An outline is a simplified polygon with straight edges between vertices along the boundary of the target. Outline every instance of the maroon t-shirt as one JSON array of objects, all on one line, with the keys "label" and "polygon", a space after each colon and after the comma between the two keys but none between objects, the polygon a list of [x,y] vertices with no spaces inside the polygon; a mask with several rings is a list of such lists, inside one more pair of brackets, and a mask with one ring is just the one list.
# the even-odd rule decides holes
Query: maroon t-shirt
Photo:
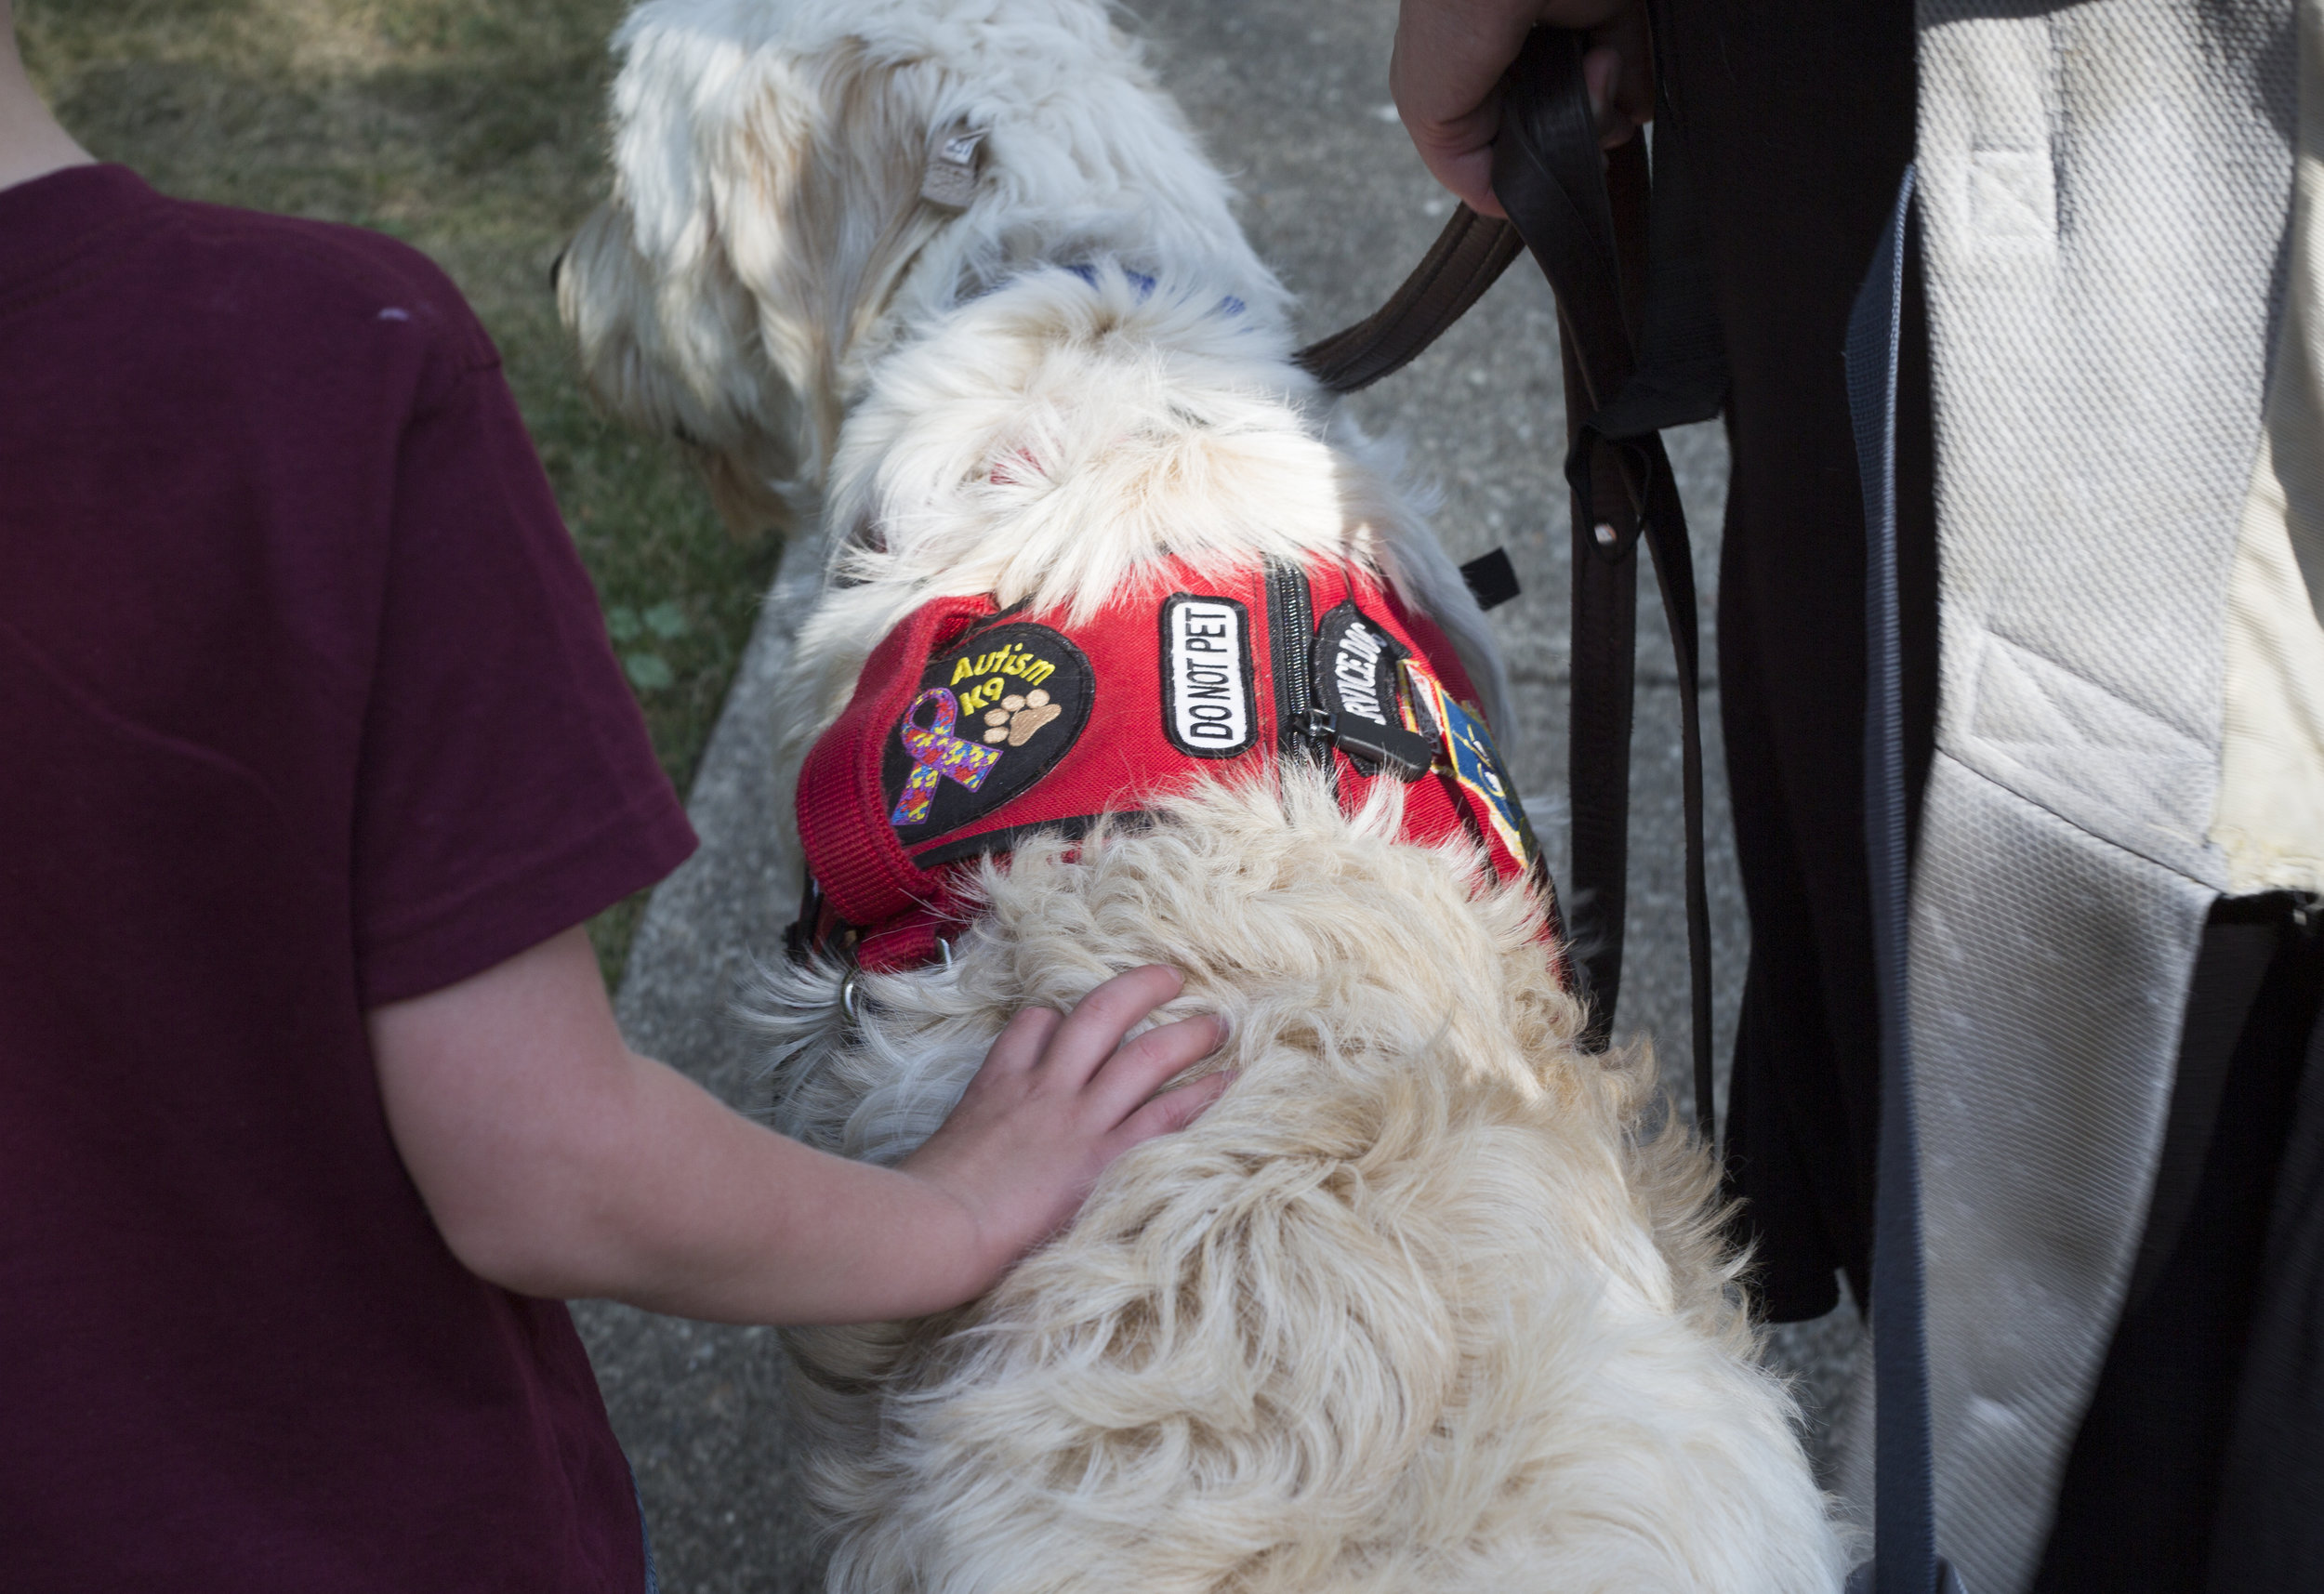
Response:
[{"label": "maroon t-shirt", "polygon": [[0,1587],[12,1592],[639,1590],[643,1574],[631,1483],[564,1306],[516,1297],[468,1273],[445,1248],[390,1140],[361,1017],[366,1007],[438,989],[533,945],[669,871],[693,842],[610,652],[596,606],[482,331],[443,275],[413,252],[376,234],[164,200],[121,167],[90,167],[0,191]]}]

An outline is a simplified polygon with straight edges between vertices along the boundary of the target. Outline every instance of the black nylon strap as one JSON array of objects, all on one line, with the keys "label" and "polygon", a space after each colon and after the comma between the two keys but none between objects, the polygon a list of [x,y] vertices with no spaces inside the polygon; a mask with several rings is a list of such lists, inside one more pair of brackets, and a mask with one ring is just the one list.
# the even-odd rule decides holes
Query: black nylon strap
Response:
[{"label": "black nylon strap", "polygon": [[[1587,973],[1593,1044],[1607,1045],[1618,999],[1626,914],[1630,747],[1634,682],[1636,544],[1643,536],[1653,559],[1676,661],[1682,720],[1686,896],[1696,1116],[1706,1140],[1714,1140],[1710,920],[1704,857],[1699,641],[1690,541],[1667,454],[1655,428],[1714,414],[1724,388],[1713,328],[1704,363],[1701,316],[1686,304],[1654,313],[1645,244],[1655,209],[1642,139],[1603,155],[1582,80],[1580,34],[1538,28],[1510,71],[1493,171],[1494,191],[1557,294],[1566,368],[1574,580],[1569,772],[1573,830],[1568,876],[1578,959]],[[1668,348],[1674,333],[1693,339],[1695,362],[1638,375],[1637,349],[1656,332]],[[1664,205],[1665,235],[1684,242],[1672,206]],[[1660,163],[1670,170],[1674,139],[1665,138]]]},{"label": "black nylon strap", "polygon": [[[1634,699],[1637,562],[1625,540],[1619,557],[1604,557],[1596,544],[1596,528],[1604,524],[1618,538],[1632,523],[1631,505],[1618,496],[1619,471],[1595,472],[1591,490],[1571,490],[1568,747],[1569,850],[1566,910],[1576,939],[1576,958],[1591,1016],[1584,1045],[1596,1051],[1608,1046],[1622,972],[1627,916],[1627,846]],[[1560,312],[1568,456],[1591,445],[1582,429],[1587,379],[1579,366],[1578,339],[1565,332],[1566,316]]]},{"label": "black nylon strap", "polygon": [[1679,87],[1682,79],[1668,58],[1667,0],[1648,0],[1655,58],[1657,89],[1651,186],[1645,226],[1647,246],[1638,367],[1615,401],[1593,418],[1593,426],[1606,437],[1624,438],[1715,417],[1723,406],[1728,381],[1724,344],[1712,291],[1712,269],[1688,162],[1689,130]]},{"label": "black nylon strap", "polygon": [[1867,627],[1868,676],[1865,724],[1866,826],[1882,1053],[1878,1169],[1870,1303],[1875,1376],[1875,1560],[1851,1576],[1851,1594],[1961,1594],[1958,1577],[1937,1555],[1921,1191],[1908,981],[1908,879],[1896,514],[1896,418],[1902,292],[1915,174],[1908,165],[1889,226],[1852,310],[1844,353],[1848,395],[1864,495],[1868,539]]}]

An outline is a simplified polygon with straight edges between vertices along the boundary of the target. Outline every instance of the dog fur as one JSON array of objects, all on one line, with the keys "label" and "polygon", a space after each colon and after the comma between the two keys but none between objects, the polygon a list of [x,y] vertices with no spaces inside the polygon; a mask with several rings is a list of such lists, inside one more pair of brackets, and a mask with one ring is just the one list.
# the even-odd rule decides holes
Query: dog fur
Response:
[{"label": "dog fur", "polygon": [[[1160,823],[1024,845],[981,875],[982,907],[946,968],[861,976],[854,1023],[827,959],[772,968],[757,999],[786,1131],[850,1156],[900,1160],[940,1124],[1009,1015],[1033,1002],[1067,1006],[1121,968],[1161,960],[1187,972],[1176,1012],[1225,1013],[1237,1083],[1195,1126],[1124,1156],[1072,1226],[970,1307],[914,1323],[788,1333],[836,1590],[1716,1590],[1728,1594],[1837,1588],[1843,1550],[1799,1448],[1789,1394],[1762,1368],[1717,1236],[1710,1161],[1679,1128],[1657,1131],[1649,1062],[1578,1052],[1579,1009],[1553,979],[1529,889],[1495,884],[1476,852],[1406,843],[1392,781],[1352,815],[1310,777],[1215,784],[1165,806]],[[1231,221],[1227,190],[1109,15],[1091,0],[649,0],[624,26],[614,104],[614,191],[568,252],[559,291],[591,386],[620,415],[691,442],[731,516],[797,518],[822,545],[829,579],[799,634],[778,750],[786,778],[847,700],[870,648],[931,597],[984,593],[1086,616],[1165,553],[1208,562],[1325,553],[1375,568],[1452,637],[1500,726],[1501,678],[1482,617],[1386,457],[1290,362],[1286,297]],[[983,134],[983,167],[964,209],[922,198],[930,151],[963,128]]]}]

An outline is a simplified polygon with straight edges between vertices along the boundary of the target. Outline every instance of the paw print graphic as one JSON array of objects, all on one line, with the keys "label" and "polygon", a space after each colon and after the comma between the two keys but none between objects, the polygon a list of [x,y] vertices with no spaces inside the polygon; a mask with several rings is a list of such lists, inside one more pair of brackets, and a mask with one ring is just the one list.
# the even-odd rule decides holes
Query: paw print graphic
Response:
[{"label": "paw print graphic", "polygon": [[999,706],[986,712],[984,718],[987,727],[983,739],[988,744],[1007,743],[1010,747],[1021,747],[1042,727],[1060,716],[1063,709],[1051,703],[1045,690],[1036,689],[1022,695],[1012,694],[1002,699]]}]

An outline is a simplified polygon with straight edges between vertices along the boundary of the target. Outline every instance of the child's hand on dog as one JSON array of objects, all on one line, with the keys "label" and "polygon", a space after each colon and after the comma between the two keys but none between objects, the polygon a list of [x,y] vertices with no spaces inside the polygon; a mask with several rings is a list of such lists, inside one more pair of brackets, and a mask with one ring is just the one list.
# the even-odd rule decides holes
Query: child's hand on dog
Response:
[{"label": "child's hand on dog", "polygon": [[901,1167],[943,1191],[967,1210],[977,1237],[977,1253],[995,1280],[1012,1261],[1069,1221],[1108,1163],[1142,1141],[1185,1126],[1222,1094],[1233,1076],[1217,1073],[1156,1096],[1164,1081],[1218,1050],[1228,1035],[1225,1021],[1208,1014],[1159,1026],[1125,1042],[1127,1033],[1182,989],[1182,977],[1165,966],[1145,966],[1112,978],[1090,992],[1068,1015],[1045,1008],[1024,1008],[1006,1026],[948,1120]]},{"label": "child's hand on dog", "polygon": [[1167,1078],[1219,1048],[1225,1028],[1216,1018],[1193,1018],[1123,1038],[1183,983],[1169,968],[1142,967],[1100,984],[1069,1015],[1027,1008],[1005,1028],[951,1116],[901,1170],[845,1160],[787,1139],[737,1113],[692,1080],[627,1048],[615,1022],[585,929],[576,928],[464,982],[370,1011],[367,1025],[393,1140],[450,1249],[473,1271],[522,1294],[615,1298],[666,1312],[720,1321],[790,1324],[883,1321],[943,1311],[982,1295],[1023,1252],[1068,1220],[1109,1161],[1143,1140],[1188,1123],[1227,1087],[1222,1074],[1155,1097]]}]

